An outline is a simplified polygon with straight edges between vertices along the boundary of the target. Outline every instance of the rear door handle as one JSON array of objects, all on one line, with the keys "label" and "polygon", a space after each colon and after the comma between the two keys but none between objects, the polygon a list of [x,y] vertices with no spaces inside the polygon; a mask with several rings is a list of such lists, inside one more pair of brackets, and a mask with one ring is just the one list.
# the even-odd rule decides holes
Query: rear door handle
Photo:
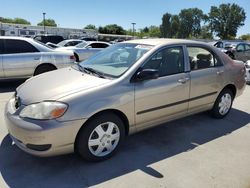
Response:
[{"label": "rear door handle", "polygon": [[40,57],[35,57],[34,60],[40,60]]},{"label": "rear door handle", "polygon": [[185,77],[187,78],[180,78],[178,81],[179,83],[184,84],[188,81],[189,81],[189,78]]}]

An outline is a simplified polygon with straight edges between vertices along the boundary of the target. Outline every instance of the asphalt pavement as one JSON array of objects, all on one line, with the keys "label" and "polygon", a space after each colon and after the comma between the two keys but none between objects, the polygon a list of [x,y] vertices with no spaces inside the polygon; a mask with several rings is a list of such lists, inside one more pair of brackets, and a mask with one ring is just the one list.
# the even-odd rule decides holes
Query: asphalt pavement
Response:
[{"label": "asphalt pavement", "polygon": [[0,187],[23,188],[29,187],[40,188],[64,188],[85,187],[118,188],[128,187],[159,188],[167,187],[176,188],[205,188],[209,187],[220,188],[250,188],[250,86],[247,86],[244,94],[235,100],[233,108],[228,116],[221,120],[213,119],[206,112],[164,124],[159,126],[128,137],[120,151],[112,158],[106,161],[97,163],[91,163],[84,161],[76,154],[46,158],[38,158],[25,153],[16,147],[12,142],[8,134],[4,121],[4,107],[7,100],[12,96],[15,89],[22,81],[15,82],[0,82]]}]

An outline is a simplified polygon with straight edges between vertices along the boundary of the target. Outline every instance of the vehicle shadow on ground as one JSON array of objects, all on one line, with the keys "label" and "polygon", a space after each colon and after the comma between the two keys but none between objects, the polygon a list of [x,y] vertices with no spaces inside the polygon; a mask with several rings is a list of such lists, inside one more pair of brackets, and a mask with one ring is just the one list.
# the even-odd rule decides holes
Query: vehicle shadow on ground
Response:
[{"label": "vehicle shadow on ground", "polygon": [[183,152],[187,152],[201,145],[220,137],[227,135],[240,128],[247,125],[250,121],[250,114],[233,108],[231,112],[225,119],[221,120],[214,119],[210,117],[205,113],[192,116],[165,124],[161,126],[133,135],[127,138],[121,150],[112,158],[106,161],[97,163],[84,162],[79,156],[74,154],[57,157],[45,158],[34,157],[23,152],[14,145],[13,146],[9,136],[5,137],[0,147],[0,172],[3,178],[9,187],[15,188],[20,187],[83,187],[93,186],[132,172],[138,170],[140,170],[147,174],[156,178],[163,178],[162,174],[149,166],[149,165],[179,154]]},{"label": "vehicle shadow on ground", "polygon": [[4,81],[0,81],[0,93],[9,92],[11,92],[16,91],[14,90],[26,80],[22,79],[20,80],[12,80]]}]

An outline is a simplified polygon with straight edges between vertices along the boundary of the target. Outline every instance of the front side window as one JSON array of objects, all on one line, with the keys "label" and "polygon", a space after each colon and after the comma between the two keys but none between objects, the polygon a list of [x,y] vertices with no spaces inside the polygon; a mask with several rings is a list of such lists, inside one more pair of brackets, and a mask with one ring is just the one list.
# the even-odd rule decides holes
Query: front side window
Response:
[{"label": "front side window", "polygon": [[38,50],[32,45],[26,41],[20,40],[16,40],[6,39],[5,41],[5,45],[4,50],[5,48],[5,54],[9,54],[22,53],[27,53],[38,52]]},{"label": "front side window", "polygon": [[240,44],[238,45],[236,50],[240,52],[243,51],[244,51],[244,45],[242,44]]},{"label": "front side window", "polygon": [[116,44],[97,53],[81,63],[79,64],[84,68],[89,68],[93,69],[98,72],[110,77],[116,78],[120,76],[125,72],[136,62],[147,52],[154,46],[148,45],[139,44],[127,43],[119,43],[121,44]]},{"label": "front side window", "polygon": [[191,70],[196,70],[208,68],[213,67],[216,65],[219,65],[219,62],[211,52],[206,49],[199,47],[187,47],[188,52],[189,56],[190,66]]},{"label": "front side window", "polygon": [[143,67],[143,69],[155,69],[159,71],[159,75],[160,77],[170,75],[179,73],[184,72],[184,63],[183,48],[181,47],[171,47],[162,50],[158,52],[147,62],[145,64]]}]

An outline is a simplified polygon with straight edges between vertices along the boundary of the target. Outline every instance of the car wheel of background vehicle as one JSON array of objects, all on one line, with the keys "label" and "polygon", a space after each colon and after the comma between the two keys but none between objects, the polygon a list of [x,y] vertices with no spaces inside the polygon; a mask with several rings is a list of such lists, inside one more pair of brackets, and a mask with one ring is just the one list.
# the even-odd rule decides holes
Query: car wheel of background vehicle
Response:
[{"label": "car wheel of background vehicle", "polygon": [[224,118],[230,111],[231,109],[234,97],[234,96],[231,90],[229,89],[224,89],[219,95],[216,100],[214,104],[213,108],[211,112],[212,112],[213,117],[220,119]]},{"label": "car wheel of background vehicle", "polygon": [[77,138],[76,144],[76,148],[80,155],[85,159],[89,161],[99,161],[107,159],[111,157],[118,149],[124,139],[125,135],[125,129],[124,124],[119,117],[112,113],[104,113],[93,118],[85,125],[81,129]]},{"label": "car wheel of background vehicle", "polygon": [[47,72],[52,71],[57,69],[55,66],[51,65],[41,65],[37,67],[34,73],[34,76]]}]

